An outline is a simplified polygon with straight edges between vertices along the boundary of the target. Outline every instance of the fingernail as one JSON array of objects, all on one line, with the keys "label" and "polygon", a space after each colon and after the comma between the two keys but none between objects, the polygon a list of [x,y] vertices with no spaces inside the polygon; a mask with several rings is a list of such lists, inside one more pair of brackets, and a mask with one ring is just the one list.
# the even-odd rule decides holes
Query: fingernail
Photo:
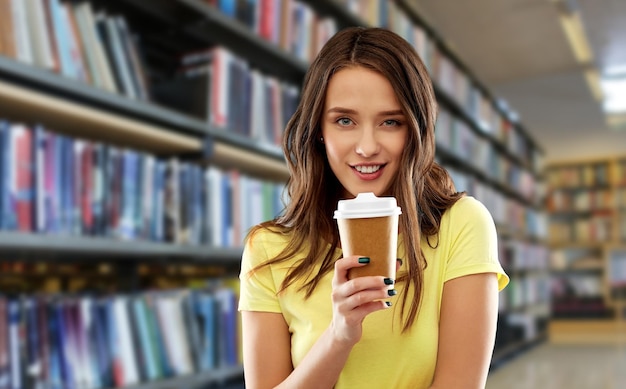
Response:
[{"label": "fingernail", "polygon": [[397,259],[397,260],[399,263],[401,267],[403,263],[402,259],[398,258]]},{"label": "fingernail", "polygon": [[395,289],[391,289],[387,291],[388,295],[390,296],[394,296],[398,293],[397,292]]},{"label": "fingernail", "polygon": [[388,301],[385,301],[385,303],[387,306],[388,307],[392,306],[392,303]]},{"label": "fingernail", "polygon": [[386,285],[390,285],[394,284],[394,280],[393,280],[389,278],[385,278],[384,281],[384,282]]},{"label": "fingernail", "polygon": [[368,257],[360,257],[358,260],[358,262],[362,264],[366,264],[370,262],[370,258]]}]

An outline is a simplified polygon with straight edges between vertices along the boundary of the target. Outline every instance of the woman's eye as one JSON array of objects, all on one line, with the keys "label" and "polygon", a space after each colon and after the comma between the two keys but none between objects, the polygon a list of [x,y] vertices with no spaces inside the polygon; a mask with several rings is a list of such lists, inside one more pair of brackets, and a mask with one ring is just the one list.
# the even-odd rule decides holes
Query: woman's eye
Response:
[{"label": "woman's eye", "polygon": [[400,124],[401,123],[397,120],[389,119],[391,120],[386,120],[382,123],[386,126],[399,126]]},{"label": "woman's eye", "polygon": [[337,121],[337,123],[343,126],[347,126],[352,124],[352,120],[348,118],[339,118]]}]

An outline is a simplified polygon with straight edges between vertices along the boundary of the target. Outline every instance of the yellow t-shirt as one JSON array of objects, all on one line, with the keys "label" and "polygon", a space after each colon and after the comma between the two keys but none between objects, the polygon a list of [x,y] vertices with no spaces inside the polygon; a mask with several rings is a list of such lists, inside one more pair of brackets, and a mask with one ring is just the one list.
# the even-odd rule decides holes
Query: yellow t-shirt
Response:
[{"label": "yellow t-shirt", "polygon": [[[476,199],[466,196],[453,205],[442,217],[438,248],[432,250],[423,239],[422,246],[428,264],[424,276],[423,300],[417,319],[409,332],[401,334],[403,320],[400,315],[400,298],[405,291],[405,283],[397,283],[395,287],[399,294],[389,300],[397,302],[389,309],[372,313],[364,319],[362,339],[353,349],[335,387],[339,389],[350,388],[426,388],[431,384],[435,370],[438,342],[438,326],[443,286],[446,281],[464,275],[490,272],[498,274],[499,290],[503,289],[509,281],[498,260],[497,237],[493,220],[487,209]],[[331,321],[331,288],[332,272],[325,276],[309,299],[304,300],[304,293],[296,291],[299,285],[293,285],[278,296],[277,292],[288,270],[298,259],[263,268],[249,277],[247,272],[257,265],[277,255],[285,246],[289,237],[262,230],[248,242],[243,254],[239,310],[283,313],[291,335],[291,354],[294,367],[298,365]],[[398,238],[398,258],[405,258],[402,235]],[[342,256],[338,249],[337,257]]]}]

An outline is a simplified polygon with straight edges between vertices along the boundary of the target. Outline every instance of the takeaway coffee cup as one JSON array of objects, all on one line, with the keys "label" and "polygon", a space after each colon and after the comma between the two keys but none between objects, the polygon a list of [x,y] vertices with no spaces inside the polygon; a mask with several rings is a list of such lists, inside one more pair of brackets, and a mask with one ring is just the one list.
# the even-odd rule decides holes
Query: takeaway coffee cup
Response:
[{"label": "takeaway coffee cup", "polygon": [[396,280],[397,241],[398,233],[398,216],[402,213],[394,197],[378,197],[370,192],[358,194],[355,199],[339,201],[334,217],[337,221],[342,249],[344,256],[357,255],[367,256],[371,259],[369,265],[350,269],[348,276],[350,279],[362,276],[382,276]]}]

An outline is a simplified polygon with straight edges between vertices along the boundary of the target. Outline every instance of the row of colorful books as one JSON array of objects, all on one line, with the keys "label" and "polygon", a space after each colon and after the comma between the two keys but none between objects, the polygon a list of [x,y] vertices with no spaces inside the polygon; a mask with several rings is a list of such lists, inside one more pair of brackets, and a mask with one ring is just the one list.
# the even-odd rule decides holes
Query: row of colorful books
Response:
[{"label": "row of colorful books", "polygon": [[149,88],[145,68],[136,35],[132,33],[124,17],[108,15],[101,11],[95,11],[87,0],[79,2],[54,0],[0,0],[0,7],[2,19],[0,26],[0,54],[16,59],[21,62],[47,69],[79,81],[91,84],[97,87],[133,98],[144,100],[149,99]]},{"label": "row of colorful books", "polygon": [[[557,190],[551,191],[547,198],[547,207],[550,212],[581,212],[612,209],[619,203],[619,191],[615,193],[617,195],[614,199],[612,191],[605,189],[582,189],[574,191],[566,189],[562,190]],[[626,205],[626,202],[621,203]]]},{"label": "row of colorful books", "polygon": [[92,141],[71,138],[51,131],[40,125],[30,126],[0,120],[0,229],[42,233],[105,236],[128,240],[137,239],[195,245],[206,244],[229,247],[239,247],[248,228],[263,221],[275,218],[283,208],[283,184],[266,181],[244,175],[235,170],[222,170],[214,166],[206,168],[174,158],[161,159],[149,154]]},{"label": "row of colorful books", "polygon": [[[433,81],[465,111],[473,118],[481,130],[492,135],[499,140],[514,154],[538,171],[539,169],[538,154],[531,140],[515,127],[514,123],[516,116],[503,100],[494,101],[482,91],[470,77],[437,45],[436,40],[427,33],[424,27],[414,23],[397,1],[379,0],[343,0],[344,5],[349,11],[358,16],[367,24],[387,28],[402,36],[413,45],[429,70]],[[501,114],[508,111],[508,115]]]},{"label": "row of colorful books", "polygon": [[552,296],[552,301],[555,303],[570,297],[589,298],[601,298],[605,291],[603,277],[601,272],[594,273],[588,272],[576,272],[574,273],[561,273],[553,277],[551,282]]},{"label": "row of colorful books", "polygon": [[499,251],[501,263],[505,269],[513,271],[524,270],[549,270],[550,251],[545,245],[517,240],[503,240],[499,245]]},{"label": "row of colorful books", "polygon": [[131,295],[90,296],[86,295],[30,295],[12,296],[0,295],[0,388],[100,388],[119,387],[227,367],[240,366],[240,350],[236,292],[226,286],[211,289],[152,291]]},{"label": "row of colorful books", "polygon": [[606,186],[611,184],[610,167],[608,162],[600,162],[593,164],[588,164],[572,165],[549,168],[547,175],[548,184],[552,188],[575,188],[601,186]]},{"label": "row of colorful books", "polygon": [[568,247],[553,249],[550,254],[550,268],[556,271],[579,270],[601,270],[604,265],[604,255],[601,246],[589,246],[587,247]]},{"label": "row of colorful books", "polygon": [[320,15],[307,3],[297,0],[204,0],[209,4],[217,8],[227,17],[236,20],[246,26],[253,33],[274,44],[284,51],[307,63],[311,61],[330,37],[336,33],[337,27],[334,19]]},{"label": "row of colorful books", "polygon": [[602,213],[592,213],[584,218],[580,218],[573,221],[568,219],[552,219],[550,223],[549,230],[551,240],[557,243],[562,242],[597,243],[614,241],[613,230],[614,218],[612,213],[600,212]]},{"label": "row of colorful books", "polygon": [[531,237],[543,239],[547,238],[547,217],[543,212],[527,206],[514,199],[508,197],[501,192],[487,185],[479,179],[472,175],[467,174],[456,168],[444,165],[450,174],[458,191],[465,191],[470,195],[475,197],[482,202],[489,210],[493,217],[496,224],[507,227],[512,232],[524,234],[528,237]]},{"label": "row of colorful books", "polygon": [[266,76],[256,69],[251,68],[247,62],[237,57],[224,47],[217,46],[184,55],[180,60],[178,73],[173,79],[155,84],[153,90],[154,100],[165,105],[207,121],[217,128],[269,145],[280,145],[285,126],[296,109],[299,99],[299,89],[274,77]]},{"label": "row of colorful books", "polygon": [[523,276],[516,276],[512,277],[508,286],[503,290],[502,295],[499,301],[501,311],[506,310],[526,309],[531,312],[533,311],[533,306],[544,305],[548,305],[551,300],[551,281],[549,272],[542,273],[534,273]]},{"label": "row of colorful books", "polygon": [[510,284],[503,292],[499,302],[499,311],[504,312],[517,312],[522,310],[524,316],[533,321],[538,317],[547,316],[546,309],[550,300],[550,278],[548,265],[549,259],[549,250],[544,245],[516,239],[500,238],[498,244],[498,254],[500,262],[510,278]]},{"label": "row of colorful books", "polygon": [[535,202],[541,199],[542,183],[527,168],[520,166],[498,150],[492,142],[478,135],[475,131],[471,130],[466,122],[457,118],[446,110],[441,109],[436,124],[436,138],[437,146],[452,153],[483,173],[488,177],[514,189],[530,202]]}]

